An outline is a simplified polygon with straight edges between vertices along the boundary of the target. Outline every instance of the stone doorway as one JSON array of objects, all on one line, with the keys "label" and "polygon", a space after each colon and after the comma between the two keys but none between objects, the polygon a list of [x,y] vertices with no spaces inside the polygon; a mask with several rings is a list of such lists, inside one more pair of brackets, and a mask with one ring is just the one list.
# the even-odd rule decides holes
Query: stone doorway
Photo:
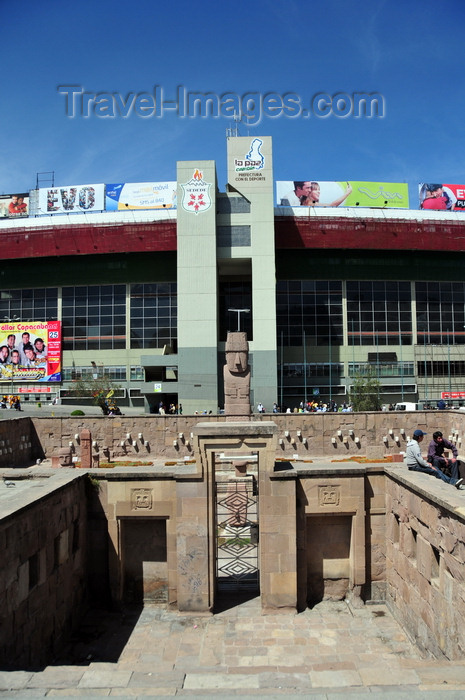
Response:
[{"label": "stone doorway", "polygon": [[258,484],[254,474],[240,478],[226,477],[217,479],[216,484],[216,584],[218,593],[251,594],[259,594]]},{"label": "stone doorway", "polygon": [[306,534],[307,546],[307,601],[310,607],[324,600],[343,600],[349,591],[351,563],[351,543],[352,517],[348,514],[338,516],[307,516],[307,530]]},{"label": "stone doorway", "polygon": [[168,603],[168,576],[167,553],[166,520],[154,518],[139,518],[124,518],[120,520],[121,531],[123,600],[125,604]]}]

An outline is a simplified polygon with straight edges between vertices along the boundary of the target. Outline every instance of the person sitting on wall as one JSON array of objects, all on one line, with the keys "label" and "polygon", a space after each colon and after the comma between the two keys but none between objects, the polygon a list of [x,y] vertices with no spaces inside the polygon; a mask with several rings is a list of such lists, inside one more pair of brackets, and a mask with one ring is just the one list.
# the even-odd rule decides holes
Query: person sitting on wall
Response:
[{"label": "person sitting on wall", "polygon": [[421,454],[420,444],[423,440],[425,433],[420,429],[416,429],[413,434],[413,437],[407,444],[404,461],[408,467],[409,470],[422,472],[440,479],[454,486],[458,489],[463,489],[462,485],[463,479],[457,479],[446,475],[437,467],[435,467],[424,459]]},{"label": "person sitting on wall", "polygon": [[[427,461],[434,467],[438,468],[448,476],[458,479],[462,477],[462,469],[465,473],[464,465],[458,459],[458,451],[456,446],[452,443],[444,438],[441,431],[437,431],[433,433],[433,440],[430,442],[427,455]],[[444,457],[444,450],[449,450],[453,456],[449,458]]]}]

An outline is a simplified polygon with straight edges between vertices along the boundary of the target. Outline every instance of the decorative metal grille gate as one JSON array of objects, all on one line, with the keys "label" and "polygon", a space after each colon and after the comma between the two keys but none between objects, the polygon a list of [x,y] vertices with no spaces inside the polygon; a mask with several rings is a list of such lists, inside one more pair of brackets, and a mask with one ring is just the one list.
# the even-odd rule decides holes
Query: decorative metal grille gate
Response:
[{"label": "decorative metal grille gate", "polygon": [[257,483],[253,475],[245,478],[216,483],[217,547],[217,586],[219,591],[232,591],[259,590],[258,543],[258,494]]}]

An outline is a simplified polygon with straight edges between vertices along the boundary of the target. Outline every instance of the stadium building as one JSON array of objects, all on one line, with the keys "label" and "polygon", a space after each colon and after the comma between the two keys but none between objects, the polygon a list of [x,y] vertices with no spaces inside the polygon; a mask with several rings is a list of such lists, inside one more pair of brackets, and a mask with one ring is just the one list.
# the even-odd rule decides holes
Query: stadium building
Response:
[{"label": "stadium building", "polygon": [[[61,370],[32,382],[30,374],[2,374],[2,391],[20,393],[30,401],[67,396],[75,379],[108,375],[119,387],[119,402],[156,413],[159,403],[181,405],[184,413],[217,412],[223,405],[223,372],[226,332],[240,328],[248,333],[252,374],[251,401],[270,411],[274,403],[293,409],[306,400],[346,402],[356,375],[370,375],[379,380],[381,404],[407,401],[436,403],[442,396],[465,401],[465,224],[462,212],[392,208],[387,200],[378,206],[308,206],[276,205],[271,137],[227,137],[227,192],[218,192],[215,161],[182,161],[177,164],[177,201],[148,209],[123,204],[114,210],[90,211],[87,187],[78,192],[81,207],[76,214],[71,205],[49,214],[38,206],[41,190],[29,192],[30,216],[4,217],[0,222],[2,249],[0,293],[0,324],[2,343],[11,331],[18,337],[27,325],[35,331],[61,321]],[[68,190],[48,188],[48,204],[55,201]]]}]

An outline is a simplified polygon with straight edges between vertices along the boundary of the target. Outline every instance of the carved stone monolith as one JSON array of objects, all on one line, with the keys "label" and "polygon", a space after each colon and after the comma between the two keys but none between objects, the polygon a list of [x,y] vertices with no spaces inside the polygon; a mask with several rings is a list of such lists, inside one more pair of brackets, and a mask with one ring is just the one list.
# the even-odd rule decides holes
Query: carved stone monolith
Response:
[{"label": "carved stone monolith", "polygon": [[228,332],[226,344],[226,363],[224,367],[224,377],[225,413],[226,417],[230,416],[232,420],[250,420],[251,411],[250,400],[250,368],[248,364],[248,347],[247,334],[244,332]]}]

